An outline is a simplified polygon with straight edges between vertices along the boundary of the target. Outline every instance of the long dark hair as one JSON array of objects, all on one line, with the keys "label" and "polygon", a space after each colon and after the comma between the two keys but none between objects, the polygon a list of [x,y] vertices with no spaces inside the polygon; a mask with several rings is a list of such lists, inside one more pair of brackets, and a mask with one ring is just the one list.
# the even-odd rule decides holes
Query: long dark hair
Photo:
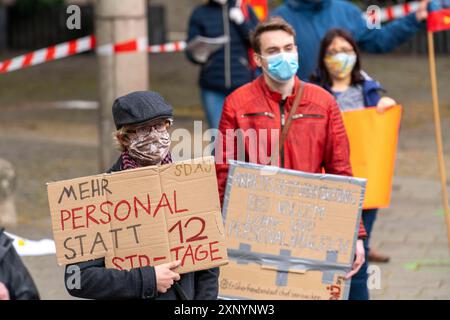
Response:
[{"label": "long dark hair", "polygon": [[321,43],[318,62],[318,67],[315,74],[313,74],[310,78],[311,81],[323,87],[332,87],[332,82],[331,77],[326,67],[325,62],[325,58],[327,50],[335,38],[340,37],[344,39],[351,44],[356,55],[357,59],[354,67],[351,73],[351,85],[355,85],[364,81],[364,78],[361,73],[361,66],[360,51],[356,43],[351,34],[346,31],[342,29],[330,29],[326,34],[323,39]]}]

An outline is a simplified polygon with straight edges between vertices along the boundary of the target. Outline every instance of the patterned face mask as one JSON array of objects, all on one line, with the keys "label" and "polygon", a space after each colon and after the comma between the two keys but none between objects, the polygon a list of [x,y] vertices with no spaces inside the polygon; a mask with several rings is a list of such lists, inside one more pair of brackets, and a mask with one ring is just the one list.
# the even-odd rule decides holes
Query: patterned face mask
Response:
[{"label": "patterned face mask", "polygon": [[340,79],[347,77],[352,71],[356,63],[357,58],[355,54],[344,53],[342,52],[332,55],[327,55],[325,58],[325,63],[328,70],[332,75]]},{"label": "patterned face mask", "polygon": [[128,147],[127,147],[129,155],[138,163],[143,166],[154,165],[159,164],[167,155],[169,153],[171,141],[170,136],[165,123],[162,123],[154,126],[145,126],[139,127],[134,130],[127,132]]}]

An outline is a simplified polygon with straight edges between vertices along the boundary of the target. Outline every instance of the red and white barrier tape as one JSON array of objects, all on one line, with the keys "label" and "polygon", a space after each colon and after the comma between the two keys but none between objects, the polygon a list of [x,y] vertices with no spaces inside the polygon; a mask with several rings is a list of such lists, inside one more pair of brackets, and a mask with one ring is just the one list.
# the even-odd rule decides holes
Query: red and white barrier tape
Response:
[{"label": "red and white barrier tape", "polygon": [[175,52],[184,51],[187,45],[185,41],[180,41],[176,42],[173,42],[160,45],[153,45],[148,47],[148,52],[151,53],[164,53]]},{"label": "red and white barrier tape", "polygon": [[111,55],[116,53],[131,52],[135,51],[138,52],[142,52],[146,51],[150,53],[163,53],[178,52],[183,51],[186,47],[186,42],[184,41],[171,42],[166,44],[147,46],[147,39],[144,37],[138,39],[125,42],[119,44],[111,45],[111,44],[99,46],[96,48],[98,54],[103,55]]},{"label": "red and white barrier tape", "polygon": [[411,13],[417,11],[419,5],[419,1],[415,1],[383,8],[376,9],[376,6],[370,6],[364,15],[366,19],[370,19],[371,22],[378,21],[377,15],[379,14],[379,22],[382,23],[387,22],[406,16]]},{"label": "red and white barrier tape", "polygon": [[160,45],[156,45],[148,46],[146,37],[114,44],[109,44],[96,46],[96,38],[92,35],[42,49],[0,62],[0,73],[12,72],[17,70],[55,60],[95,49],[99,55],[110,55],[128,52],[139,52],[160,53],[179,52],[184,50],[187,44],[183,41],[173,42]]},{"label": "red and white barrier tape", "polygon": [[109,44],[97,46],[96,50],[97,54],[102,55],[111,55],[119,53],[132,52],[142,52],[146,51],[147,47],[148,47],[146,38],[140,38],[136,39],[115,44]]},{"label": "red and white barrier tape", "polygon": [[95,47],[95,36],[87,36],[78,39],[52,46],[32,52],[10,59],[0,62],[0,73],[9,72],[43,63],[91,50]]}]

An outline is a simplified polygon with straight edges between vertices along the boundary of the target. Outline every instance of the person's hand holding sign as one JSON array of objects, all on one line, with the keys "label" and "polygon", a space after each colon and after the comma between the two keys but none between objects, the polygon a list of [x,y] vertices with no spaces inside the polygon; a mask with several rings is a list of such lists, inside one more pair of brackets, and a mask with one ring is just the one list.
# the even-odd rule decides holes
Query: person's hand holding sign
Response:
[{"label": "person's hand holding sign", "polygon": [[364,263],[365,261],[365,252],[363,242],[363,240],[357,240],[356,247],[355,260],[352,267],[352,271],[351,271],[346,275],[345,279],[348,280],[356,274],[360,269]]},{"label": "person's hand holding sign", "polygon": [[0,300],[10,300],[9,292],[5,285],[1,282],[0,283]]},{"label": "person's hand holding sign", "polygon": [[160,293],[166,293],[169,288],[174,284],[174,281],[180,280],[180,275],[172,270],[181,265],[181,261],[179,260],[155,266],[155,270],[157,286],[157,291]]},{"label": "person's hand holding sign", "polygon": [[377,108],[378,113],[383,113],[388,109],[396,105],[396,101],[393,99],[389,97],[382,97],[379,101],[376,108]]}]

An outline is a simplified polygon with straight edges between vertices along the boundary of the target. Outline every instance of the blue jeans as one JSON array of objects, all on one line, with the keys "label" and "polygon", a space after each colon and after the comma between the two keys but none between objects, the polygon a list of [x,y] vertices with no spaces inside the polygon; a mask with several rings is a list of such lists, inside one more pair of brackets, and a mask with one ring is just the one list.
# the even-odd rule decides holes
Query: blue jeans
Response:
[{"label": "blue jeans", "polygon": [[369,300],[369,294],[367,284],[368,277],[367,273],[368,265],[368,254],[370,249],[369,245],[370,237],[372,230],[378,211],[378,209],[368,209],[362,211],[362,215],[363,223],[367,233],[367,237],[364,241],[365,257],[365,261],[363,265],[356,275],[352,276],[349,295],[349,300]]},{"label": "blue jeans", "polygon": [[201,88],[201,97],[204,111],[206,115],[209,127],[212,128],[217,129],[219,125],[221,117],[223,106],[226,96],[226,94],[219,91],[211,90]]}]

